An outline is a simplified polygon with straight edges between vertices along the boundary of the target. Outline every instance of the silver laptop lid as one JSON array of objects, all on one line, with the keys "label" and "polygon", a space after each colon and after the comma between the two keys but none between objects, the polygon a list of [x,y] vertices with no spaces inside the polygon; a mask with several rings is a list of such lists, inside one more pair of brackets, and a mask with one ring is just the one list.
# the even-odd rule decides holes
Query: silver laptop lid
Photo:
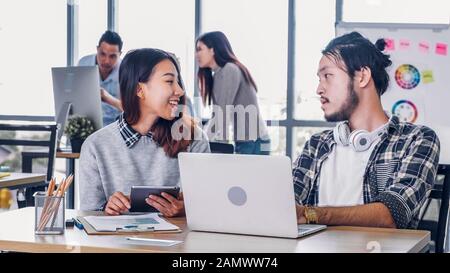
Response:
[{"label": "silver laptop lid", "polygon": [[290,158],[283,156],[267,156],[224,154],[179,153],[179,161],[181,181],[184,194],[187,222],[190,229],[194,230],[245,234],[297,238],[298,234],[291,164]]}]

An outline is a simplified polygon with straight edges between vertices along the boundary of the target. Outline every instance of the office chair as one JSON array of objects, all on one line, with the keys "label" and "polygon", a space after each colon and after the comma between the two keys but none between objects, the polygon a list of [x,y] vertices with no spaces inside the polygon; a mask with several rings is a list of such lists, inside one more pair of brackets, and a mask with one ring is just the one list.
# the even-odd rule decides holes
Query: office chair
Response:
[{"label": "office chair", "polygon": [[[25,131],[46,132],[50,132],[50,136],[48,140],[35,140],[13,139],[0,139],[0,145],[20,146],[39,147],[48,147],[49,151],[44,154],[48,159],[46,181],[43,181],[43,185],[38,187],[31,187],[26,190],[26,206],[34,206],[34,201],[32,197],[33,193],[38,190],[43,190],[46,184],[49,182],[53,175],[54,161],[55,162],[57,125],[52,123],[48,125],[34,125],[28,124],[24,125],[10,124],[0,124],[0,131]],[[31,173],[31,162],[22,162],[22,172],[27,173]],[[19,204],[19,208],[25,206],[25,204]]]},{"label": "office chair", "polygon": [[[431,238],[435,243],[435,253],[444,253],[444,247],[448,226],[449,198],[450,176],[450,165],[439,164],[437,175],[444,175],[443,183],[438,183],[438,178],[426,202],[422,211],[421,219],[419,223],[418,229],[428,230],[431,231]],[[428,210],[431,200],[436,200],[440,202],[439,215],[437,221],[431,220],[423,220],[424,216]]]},{"label": "office chair", "polygon": [[209,142],[211,153],[218,153],[229,154],[233,154],[234,152],[234,144],[215,142]]}]

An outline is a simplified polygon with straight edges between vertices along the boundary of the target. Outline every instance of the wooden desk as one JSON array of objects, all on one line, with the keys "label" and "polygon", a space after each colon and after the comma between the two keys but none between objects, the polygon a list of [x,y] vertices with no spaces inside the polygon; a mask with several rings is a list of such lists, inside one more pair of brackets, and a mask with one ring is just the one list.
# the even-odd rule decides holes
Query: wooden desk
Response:
[{"label": "wooden desk", "polygon": [[6,177],[0,178],[0,188],[8,188],[13,189],[34,186],[38,186],[45,185],[46,176],[45,174],[25,173],[11,173],[11,175]]},{"label": "wooden desk", "polygon": [[74,159],[78,159],[80,157],[80,153],[64,152],[57,152],[56,154],[56,158]]},{"label": "wooden desk", "polygon": [[[170,247],[160,247],[137,244],[132,244],[125,239],[126,235],[88,235],[83,231],[76,228],[67,228],[64,235],[54,235],[50,236],[34,235],[34,207],[0,213],[0,249],[21,252],[370,252],[379,245],[380,252],[420,252],[428,249],[430,238],[430,233],[426,231],[347,227],[330,227],[326,230],[301,239],[286,239],[266,237],[225,234],[189,231],[186,226],[185,218],[174,218],[169,220],[183,229],[183,233],[149,234],[138,236],[162,239],[180,240],[184,243]],[[73,210],[66,210],[66,218],[78,215],[94,214],[93,212],[85,213]]]}]

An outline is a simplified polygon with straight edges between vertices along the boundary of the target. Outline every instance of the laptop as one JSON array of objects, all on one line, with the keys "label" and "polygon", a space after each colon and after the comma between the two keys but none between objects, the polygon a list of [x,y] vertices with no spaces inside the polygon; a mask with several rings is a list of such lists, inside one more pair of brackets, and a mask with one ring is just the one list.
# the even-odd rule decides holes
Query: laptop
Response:
[{"label": "laptop", "polygon": [[270,156],[200,153],[180,153],[178,157],[180,170],[181,184],[183,190],[187,223],[191,230],[242,234],[292,238],[297,238],[317,232],[327,227],[323,225],[298,225],[297,222],[291,160],[285,156]]}]

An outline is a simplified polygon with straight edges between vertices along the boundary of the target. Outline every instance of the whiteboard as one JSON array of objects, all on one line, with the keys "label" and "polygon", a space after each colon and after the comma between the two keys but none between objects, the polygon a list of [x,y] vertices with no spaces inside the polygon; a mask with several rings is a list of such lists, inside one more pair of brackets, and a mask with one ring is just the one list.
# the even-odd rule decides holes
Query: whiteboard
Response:
[{"label": "whiteboard", "polygon": [[343,22],[336,25],[336,35],[339,36],[356,30],[374,43],[380,38],[384,38],[387,43],[385,52],[391,56],[392,64],[388,69],[390,84],[386,92],[381,98],[384,110],[390,115],[397,115],[401,120],[430,127],[437,133],[441,143],[440,164],[450,164],[450,71],[450,38],[449,25],[411,24],[349,23]]}]

